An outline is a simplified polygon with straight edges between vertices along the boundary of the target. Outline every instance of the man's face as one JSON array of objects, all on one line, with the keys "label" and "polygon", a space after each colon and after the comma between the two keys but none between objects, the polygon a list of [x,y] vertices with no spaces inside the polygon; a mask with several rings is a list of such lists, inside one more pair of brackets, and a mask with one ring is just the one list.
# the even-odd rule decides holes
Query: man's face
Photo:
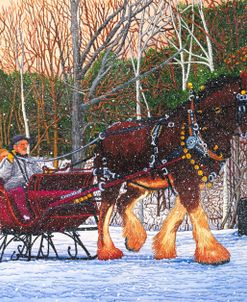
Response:
[{"label": "man's face", "polygon": [[29,144],[28,141],[23,139],[23,140],[18,141],[13,147],[14,150],[21,155],[26,155],[27,153]]}]

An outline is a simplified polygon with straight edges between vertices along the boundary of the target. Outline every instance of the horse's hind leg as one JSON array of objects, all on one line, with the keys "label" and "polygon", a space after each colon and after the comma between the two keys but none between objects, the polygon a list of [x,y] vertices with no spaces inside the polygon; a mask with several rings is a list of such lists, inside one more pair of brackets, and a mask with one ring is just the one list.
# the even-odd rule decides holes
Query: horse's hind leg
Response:
[{"label": "horse's hind leg", "polygon": [[136,185],[128,184],[127,187],[127,192],[121,195],[117,201],[118,211],[122,217],[123,221],[123,236],[125,239],[125,244],[127,249],[131,251],[138,252],[141,248],[145,242],[147,237],[146,232],[144,228],[139,220],[133,212],[133,209],[137,202],[148,194],[148,191]]},{"label": "horse's hind leg", "polygon": [[179,227],[183,221],[186,211],[185,207],[180,203],[180,199],[177,195],[175,206],[172,208],[164,222],[161,229],[154,238],[153,241],[153,245],[154,257],[157,259],[166,259],[175,258],[176,256],[176,233]]},{"label": "horse's hind leg", "polygon": [[115,246],[111,238],[109,230],[109,226],[111,221],[111,218],[116,199],[118,195],[119,189],[112,189],[111,193],[109,190],[102,192],[102,197],[98,226],[98,252],[97,250],[98,259],[101,260],[117,259],[122,257],[123,256],[123,252],[117,248]]}]

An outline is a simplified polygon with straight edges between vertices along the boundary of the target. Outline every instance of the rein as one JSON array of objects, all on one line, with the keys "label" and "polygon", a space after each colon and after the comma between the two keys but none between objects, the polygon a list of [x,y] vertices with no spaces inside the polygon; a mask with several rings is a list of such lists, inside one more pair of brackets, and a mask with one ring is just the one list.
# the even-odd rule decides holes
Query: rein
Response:
[{"label": "rein", "polygon": [[20,160],[23,161],[23,159],[26,159],[22,157],[18,157],[15,153],[14,151],[9,152],[11,153],[16,160],[16,162],[21,173],[26,184],[27,184],[29,180],[26,168],[25,162],[23,162],[24,166],[24,170],[23,167],[21,165]]},{"label": "rein", "polygon": [[[203,139],[197,119],[196,103],[200,101],[200,97],[194,93],[193,86],[190,82],[188,85],[189,91],[189,108],[187,114],[187,123],[183,123],[181,127],[180,138],[180,146],[168,155],[165,159],[161,160],[159,158],[158,140],[163,126],[174,127],[174,123],[169,122],[170,115],[167,114],[162,118],[155,120],[145,120],[135,121],[137,125],[131,126],[113,131],[108,131],[108,129],[98,134],[98,137],[87,144],[73,151],[57,157],[55,158],[43,160],[33,160],[23,159],[30,162],[49,162],[63,158],[78,152],[96,143],[100,140],[104,140],[108,137],[115,135],[119,135],[136,131],[149,127],[153,125],[151,132],[151,149],[152,153],[149,162],[148,168],[151,172],[155,170],[159,170],[163,177],[167,177],[168,171],[165,166],[161,169],[160,167],[165,163],[169,163],[176,158],[189,159],[195,170],[197,170],[198,175],[202,177],[202,181],[206,183],[211,182],[215,179],[217,173],[213,172],[207,175],[200,169],[200,163],[196,164],[194,159],[192,159],[193,151],[203,161],[211,160],[218,163],[219,167],[225,160],[222,153],[215,152],[219,146],[215,145],[212,151]],[[237,107],[238,108],[236,117],[239,121],[243,113],[246,113],[247,109],[247,93],[242,91],[236,95]],[[96,169],[98,171],[93,170],[94,175],[100,175],[103,180],[102,184],[107,180],[119,178],[121,176],[110,171],[106,163],[102,163],[102,168]],[[218,107],[212,110],[221,112],[224,108]]]},{"label": "rein", "polygon": [[50,162],[64,158],[79,152],[84,149],[85,149],[90,146],[95,144],[97,141],[101,139],[99,133],[99,136],[87,144],[80,147],[75,150],[72,151],[68,153],[64,154],[63,155],[48,159],[42,159],[44,160],[38,159],[37,160],[33,159],[31,160],[27,158],[23,158],[16,156],[17,159],[20,159],[29,163],[41,163]]}]

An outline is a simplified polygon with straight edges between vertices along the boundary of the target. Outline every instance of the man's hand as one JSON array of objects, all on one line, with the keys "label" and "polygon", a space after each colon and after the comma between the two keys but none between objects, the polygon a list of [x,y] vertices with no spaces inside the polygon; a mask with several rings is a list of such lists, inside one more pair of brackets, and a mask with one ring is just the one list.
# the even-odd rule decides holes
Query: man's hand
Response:
[{"label": "man's hand", "polygon": [[14,159],[14,156],[9,152],[5,149],[1,148],[3,149],[0,149],[0,162],[6,157],[8,158],[9,162],[10,162],[12,163]]}]

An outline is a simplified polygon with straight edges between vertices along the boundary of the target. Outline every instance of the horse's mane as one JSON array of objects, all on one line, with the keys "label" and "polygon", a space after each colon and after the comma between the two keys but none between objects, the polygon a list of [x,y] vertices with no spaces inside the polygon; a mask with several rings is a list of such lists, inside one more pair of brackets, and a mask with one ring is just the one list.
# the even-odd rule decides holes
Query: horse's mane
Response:
[{"label": "horse's mane", "polygon": [[[213,93],[220,90],[228,84],[232,84],[238,82],[239,80],[239,86],[241,83],[240,77],[236,76],[224,75],[220,75],[219,77],[210,80],[203,85],[204,89],[197,92],[198,98],[199,96],[200,101],[204,100]],[[166,112],[169,115],[178,114],[178,112],[182,112],[185,108],[187,108],[189,101],[190,103],[189,98],[175,108]]]},{"label": "horse's mane", "polygon": [[222,75],[217,78],[209,81],[204,85],[204,89],[198,92],[198,95],[201,101],[202,101],[209,96],[209,95],[222,88],[227,84],[236,83],[238,80],[240,85],[240,78],[236,76],[230,76]]},{"label": "horse's mane", "polygon": [[[204,89],[197,92],[199,98],[201,102],[213,93],[224,87],[228,84],[235,83],[236,83],[238,80],[240,85],[241,81],[240,83],[240,77],[236,76],[222,75],[218,76],[220,77],[210,80],[203,85]],[[186,112],[185,108],[187,108],[189,100],[187,99],[182,103],[175,108],[166,110],[165,112],[162,116],[156,117],[147,118],[143,118],[139,120],[135,120],[136,122],[141,123],[150,124],[157,123],[162,117],[166,115],[173,116],[182,112]]]}]

